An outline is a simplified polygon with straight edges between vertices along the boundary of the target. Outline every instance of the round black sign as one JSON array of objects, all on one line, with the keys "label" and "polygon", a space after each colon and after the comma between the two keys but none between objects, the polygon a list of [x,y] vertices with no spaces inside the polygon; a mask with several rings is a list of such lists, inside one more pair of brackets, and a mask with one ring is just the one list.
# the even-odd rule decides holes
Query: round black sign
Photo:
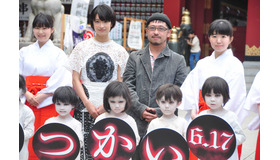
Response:
[{"label": "round black sign", "polygon": [[140,144],[140,155],[141,159],[146,159],[169,160],[173,159],[180,160],[185,160],[189,158],[189,150],[188,145],[185,139],[177,132],[173,130],[165,128],[160,128],[162,129],[156,129],[148,133],[143,139]]},{"label": "round black sign", "polygon": [[74,159],[78,156],[80,149],[80,144],[79,139],[76,133],[69,127],[63,124],[59,123],[50,123],[45,125],[44,125],[37,130],[33,138],[33,142],[32,143],[33,149],[36,155],[39,159],[45,159],[47,160],[52,159],[61,160],[70,159]]},{"label": "round black sign", "polygon": [[188,145],[193,154],[197,156],[200,159],[205,160],[203,159],[212,160],[225,160],[231,157],[236,147],[236,138],[233,130],[229,124],[224,120],[218,116],[210,115],[202,115],[194,119],[189,125],[187,131],[187,137]]},{"label": "round black sign", "polygon": [[131,158],[136,148],[136,140],[135,135],[131,127],[124,121],[120,119],[116,118],[106,118],[97,122],[92,128],[89,133],[88,144],[89,150],[94,159],[99,160],[110,159],[127,160]]},{"label": "round black sign", "polygon": [[23,146],[24,142],[24,132],[22,127],[20,123],[19,124],[19,152],[20,152]]}]

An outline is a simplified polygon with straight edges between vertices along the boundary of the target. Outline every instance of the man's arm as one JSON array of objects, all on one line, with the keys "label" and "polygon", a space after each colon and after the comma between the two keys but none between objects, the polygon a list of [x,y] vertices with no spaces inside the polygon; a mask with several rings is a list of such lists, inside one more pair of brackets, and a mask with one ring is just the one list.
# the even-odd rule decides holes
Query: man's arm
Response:
[{"label": "man's arm", "polygon": [[180,56],[180,58],[178,62],[176,63],[178,63],[178,67],[176,73],[174,81],[174,84],[179,86],[180,88],[186,78],[188,73],[187,72],[187,68],[185,60],[183,56]]},{"label": "man's arm", "polygon": [[137,68],[136,67],[136,63],[135,59],[137,58],[135,53],[131,53],[131,54],[127,62],[125,71],[123,75],[123,80],[126,84],[128,87],[131,94],[132,105],[130,109],[140,117],[140,119],[145,119],[148,121],[154,118],[155,117],[156,119],[156,114],[152,114],[146,111],[149,110],[154,110],[154,112],[156,111],[152,108],[150,108],[144,104],[143,104],[139,102],[139,96],[137,95],[136,88],[136,72]]}]

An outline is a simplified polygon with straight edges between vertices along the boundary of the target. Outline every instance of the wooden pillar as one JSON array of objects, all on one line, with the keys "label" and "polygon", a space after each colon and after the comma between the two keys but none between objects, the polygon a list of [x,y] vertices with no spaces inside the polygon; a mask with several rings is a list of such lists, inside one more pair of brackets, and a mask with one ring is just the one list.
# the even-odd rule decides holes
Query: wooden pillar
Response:
[{"label": "wooden pillar", "polygon": [[172,26],[174,26],[179,27],[181,22],[182,13],[185,5],[185,1],[183,0],[164,0],[163,13],[166,14],[169,18],[171,22]]}]

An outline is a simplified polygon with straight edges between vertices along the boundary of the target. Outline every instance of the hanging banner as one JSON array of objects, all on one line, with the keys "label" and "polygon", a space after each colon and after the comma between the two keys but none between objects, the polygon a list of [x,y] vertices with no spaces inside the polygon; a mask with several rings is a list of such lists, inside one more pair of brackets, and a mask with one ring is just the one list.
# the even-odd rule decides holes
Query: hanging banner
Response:
[{"label": "hanging banner", "polygon": [[131,127],[124,121],[120,119],[116,118],[105,118],[105,119],[98,121],[89,132],[88,144],[89,150],[91,154],[95,160],[113,159],[115,160],[116,159],[129,160],[132,156],[136,148],[136,140],[135,135]]},{"label": "hanging banner", "polygon": [[89,0],[72,0],[71,9],[71,13],[69,14],[77,16],[78,17],[87,17],[88,12]]},{"label": "hanging banner", "polygon": [[203,115],[194,119],[189,125],[187,131],[187,139],[188,145],[193,154],[202,160],[226,160],[231,157],[235,150],[236,146],[236,138],[233,130],[229,124],[224,120],[218,116],[210,115]]},{"label": "hanging banner", "polygon": [[29,15],[32,11],[31,6],[31,0],[19,0],[19,21],[28,21],[29,19]]},{"label": "hanging banner", "polygon": [[86,31],[87,33],[87,15],[89,4],[89,0],[73,0],[72,3],[71,7],[71,11],[70,15],[65,15],[65,31],[64,44],[63,42],[64,48],[64,52],[69,55],[77,44],[82,41],[84,40],[84,35]]},{"label": "hanging banner", "polygon": [[111,6],[111,0],[94,0],[94,7],[92,8],[94,8],[98,5],[103,4],[107,4],[105,5]]},{"label": "hanging banner", "polygon": [[131,20],[129,28],[128,37],[127,41],[128,47],[136,49],[141,49],[142,47],[141,25],[141,21],[135,21]]},{"label": "hanging banner", "polygon": [[122,24],[116,21],[116,23],[114,27],[114,29],[113,27],[109,33],[109,38],[115,40],[123,39],[122,38]]},{"label": "hanging banner", "polygon": [[162,129],[156,129],[150,132],[144,137],[139,146],[140,146],[140,159],[151,160],[169,160],[173,159],[180,160],[185,160],[189,159],[189,150],[188,145],[185,139],[177,132],[173,130],[165,128],[160,128]]},{"label": "hanging banner", "polygon": [[38,129],[34,135],[32,145],[34,151],[36,155],[39,159],[52,159],[61,160],[70,159],[74,160],[78,155],[80,151],[80,144],[79,139],[77,135],[74,130],[73,130],[69,127],[63,124],[59,123],[51,123],[44,125]]}]

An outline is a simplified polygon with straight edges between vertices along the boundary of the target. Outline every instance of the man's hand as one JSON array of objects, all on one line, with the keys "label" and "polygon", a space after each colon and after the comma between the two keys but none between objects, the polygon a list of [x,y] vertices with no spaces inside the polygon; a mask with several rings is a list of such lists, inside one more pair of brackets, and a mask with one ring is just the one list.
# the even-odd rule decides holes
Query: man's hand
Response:
[{"label": "man's hand", "polygon": [[143,119],[144,119],[148,122],[152,121],[153,119],[157,118],[157,116],[156,112],[154,108],[147,107],[146,109],[142,114]]}]

